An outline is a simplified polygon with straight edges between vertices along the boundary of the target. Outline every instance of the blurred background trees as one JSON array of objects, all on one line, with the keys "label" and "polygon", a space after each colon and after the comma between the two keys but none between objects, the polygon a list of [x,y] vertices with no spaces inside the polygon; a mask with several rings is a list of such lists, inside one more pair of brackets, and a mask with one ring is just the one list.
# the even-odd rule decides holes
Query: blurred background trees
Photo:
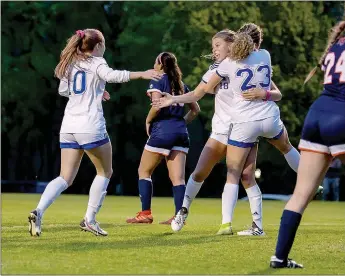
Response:
[{"label": "blurred background trees", "polygon": [[[253,22],[261,26],[264,32],[262,47],[270,52],[274,69],[273,79],[283,93],[283,99],[279,104],[282,118],[289,132],[291,142],[297,147],[304,118],[311,103],[321,91],[321,73],[314,77],[306,87],[302,86],[304,78],[316,63],[326,44],[328,29],[344,15],[344,2],[129,2],[44,2],[1,2],[2,37],[1,41],[2,101],[1,109],[2,113],[1,135],[2,141],[2,180],[32,180],[49,181],[59,173],[60,163],[59,132],[62,117],[67,99],[60,97],[57,92],[58,80],[54,78],[54,69],[67,39],[78,29],[96,28],[102,31],[106,39],[106,59],[113,68],[137,71],[152,68],[156,56],[163,51],[171,51],[176,55],[184,76],[185,83],[193,90],[212,61],[200,57],[211,52],[211,38],[216,32],[225,28],[236,30],[245,22]],[[114,173],[108,189],[108,194],[121,193],[137,196],[137,169],[146,139],[145,118],[151,104],[146,95],[147,81],[135,81],[124,84],[108,84],[107,89],[113,98],[104,105],[107,128],[113,144]],[[292,193],[296,175],[288,166],[283,156],[269,144],[261,139],[257,165],[262,171],[261,185],[263,192],[276,193]],[[194,168],[200,153],[209,135],[214,105],[213,96],[208,95],[200,101],[202,113],[189,127],[192,145],[187,159],[187,178]],[[221,194],[226,172],[225,162],[218,164],[200,192],[204,196],[217,196]],[[74,185],[68,192],[87,193],[95,172],[89,160],[85,157]],[[170,195],[171,191],[167,171],[163,163],[153,175],[155,195]]]}]

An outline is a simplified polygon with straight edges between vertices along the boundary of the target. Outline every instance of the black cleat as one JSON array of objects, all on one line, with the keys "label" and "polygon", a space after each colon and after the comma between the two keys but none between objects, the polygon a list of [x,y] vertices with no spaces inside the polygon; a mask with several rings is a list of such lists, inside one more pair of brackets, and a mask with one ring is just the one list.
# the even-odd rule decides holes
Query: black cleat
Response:
[{"label": "black cleat", "polygon": [[303,268],[303,265],[301,264],[299,264],[295,261],[291,259],[281,260],[276,257],[277,256],[273,256],[271,257],[270,266],[272,268]]}]

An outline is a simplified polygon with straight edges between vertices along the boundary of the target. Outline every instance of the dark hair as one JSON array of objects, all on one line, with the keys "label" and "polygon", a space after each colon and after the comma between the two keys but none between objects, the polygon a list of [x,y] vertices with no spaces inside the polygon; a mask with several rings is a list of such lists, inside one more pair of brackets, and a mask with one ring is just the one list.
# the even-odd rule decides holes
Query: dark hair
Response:
[{"label": "dark hair", "polygon": [[93,51],[95,46],[99,43],[103,41],[103,37],[102,33],[98,30],[94,29],[86,29],[84,30],[79,30],[72,36],[67,40],[67,44],[61,53],[60,58],[59,64],[55,67],[55,76],[60,79],[64,77],[68,77],[68,67],[73,63],[78,60],[84,60],[90,57],[86,55],[85,52]]},{"label": "dark hair", "polygon": [[184,86],[182,80],[182,73],[178,65],[175,55],[169,52],[162,52],[158,57],[158,64],[162,64],[163,70],[168,76],[171,88],[173,94],[183,94],[184,92]]},{"label": "dark hair", "polygon": [[317,66],[314,67],[310,72],[306,78],[304,82],[305,85],[313,76],[318,68],[321,68],[322,65],[330,48],[336,43],[343,33],[345,29],[345,21],[341,21],[337,24],[330,30],[327,45],[323,53],[318,62]]},{"label": "dark hair", "polygon": [[236,32],[241,33],[245,33],[249,35],[252,39],[255,45],[259,48],[263,39],[263,33],[261,28],[257,25],[253,23],[245,23],[245,24],[241,26],[239,30]]},{"label": "dark hair", "polygon": [[254,50],[255,46],[259,48],[261,44],[263,36],[261,28],[257,25],[253,23],[246,23],[238,30],[234,38],[234,42],[232,43],[230,51],[229,58],[236,61],[244,59],[248,57]]}]

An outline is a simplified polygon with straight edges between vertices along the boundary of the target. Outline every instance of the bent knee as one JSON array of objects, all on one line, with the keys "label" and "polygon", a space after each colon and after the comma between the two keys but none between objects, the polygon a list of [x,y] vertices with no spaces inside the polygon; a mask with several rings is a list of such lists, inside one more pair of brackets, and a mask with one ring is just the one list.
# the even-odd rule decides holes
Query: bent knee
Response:
[{"label": "bent knee", "polygon": [[169,174],[169,177],[173,185],[173,186],[182,185],[180,184],[185,184],[185,179],[184,175],[180,174]]},{"label": "bent knee", "polygon": [[192,177],[194,181],[199,182],[203,182],[208,176],[209,175],[203,172],[193,172]]},{"label": "bent knee", "polygon": [[113,173],[113,169],[111,167],[109,170],[104,172],[104,177],[108,178],[109,179],[110,179]]},{"label": "bent knee", "polygon": [[60,177],[61,177],[65,180],[69,187],[70,186],[72,185],[75,178],[76,177],[72,175],[67,173],[61,172],[60,173]]},{"label": "bent knee", "polygon": [[106,178],[110,179],[113,173],[113,169],[111,168],[106,170],[102,169],[97,169],[97,175],[102,176]]}]

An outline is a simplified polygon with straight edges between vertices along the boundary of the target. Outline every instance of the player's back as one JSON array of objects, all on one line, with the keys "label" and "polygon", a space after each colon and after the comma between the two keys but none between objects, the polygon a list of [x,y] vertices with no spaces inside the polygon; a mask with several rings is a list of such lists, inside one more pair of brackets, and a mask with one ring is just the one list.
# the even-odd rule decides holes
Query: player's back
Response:
[{"label": "player's back", "polygon": [[[182,132],[186,132],[186,126],[184,118],[184,104],[177,104],[171,106],[162,108],[154,119],[152,123],[152,128],[160,129],[160,132],[165,133]],[[169,79],[167,74],[164,74],[161,79],[157,81],[153,80],[150,82],[148,92],[152,92],[156,91],[161,92],[165,92],[173,95]],[[184,85],[184,93],[189,92],[188,86]]]},{"label": "player's back", "polygon": [[243,122],[259,120],[279,115],[279,107],[272,101],[265,101],[261,100],[249,101],[243,98],[242,93],[247,90],[254,88],[261,88],[269,90],[271,86],[271,76],[272,72],[270,54],[265,50],[259,50],[253,52],[246,58],[240,61],[233,61],[228,58],[222,62],[217,71],[222,77],[228,76],[230,80],[230,85],[233,95],[233,106],[234,110],[232,116],[234,122]]},{"label": "player's back", "polygon": [[321,94],[312,105],[305,119],[299,149],[310,150],[323,153],[331,154],[334,156],[345,154],[345,38],[343,37],[336,42],[329,50],[322,65],[322,69],[324,72],[324,88]]},{"label": "player's back", "polygon": [[94,133],[105,130],[105,120],[103,115],[102,98],[106,82],[97,76],[97,68],[102,64],[106,64],[106,62],[103,58],[97,57],[92,57],[87,60],[79,61],[72,65],[68,79],[64,77],[60,82],[59,91],[67,91],[69,99],[65,109],[65,114],[61,129],[61,132],[67,133],[72,132]]},{"label": "player's back", "polygon": [[322,66],[322,70],[324,71],[324,88],[320,96],[314,103],[311,108],[316,109],[329,111],[333,113],[339,113],[345,115],[345,37],[342,37],[330,48],[326,56]]}]

